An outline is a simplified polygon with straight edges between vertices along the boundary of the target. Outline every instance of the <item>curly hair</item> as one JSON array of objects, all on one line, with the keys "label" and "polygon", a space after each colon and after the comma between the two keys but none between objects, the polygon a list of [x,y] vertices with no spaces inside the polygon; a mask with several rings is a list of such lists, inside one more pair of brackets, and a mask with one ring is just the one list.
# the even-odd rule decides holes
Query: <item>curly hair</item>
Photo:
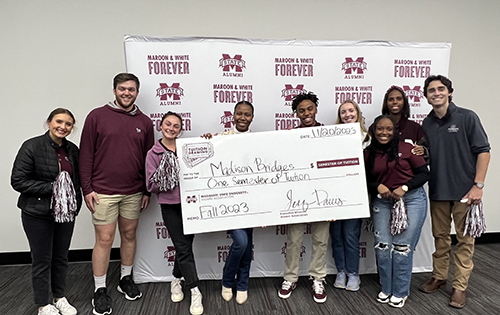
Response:
[{"label": "curly hair", "polygon": [[292,111],[294,111],[295,112],[298,106],[301,102],[305,100],[309,100],[313,102],[316,106],[317,107],[319,102],[319,98],[312,92],[307,92],[309,93],[300,94],[294,97],[294,98],[292,101]]}]

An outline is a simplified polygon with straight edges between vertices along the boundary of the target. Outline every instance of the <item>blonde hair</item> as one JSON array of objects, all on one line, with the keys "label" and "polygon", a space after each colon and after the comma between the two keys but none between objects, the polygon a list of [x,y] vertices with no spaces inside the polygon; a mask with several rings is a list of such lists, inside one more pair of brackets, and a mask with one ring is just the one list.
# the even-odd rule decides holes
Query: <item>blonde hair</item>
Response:
[{"label": "blonde hair", "polygon": [[356,121],[360,124],[360,128],[363,132],[367,133],[366,127],[365,126],[363,122],[363,118],[362,113],[359,106],[355,101],[348,99],[344,101],[339,105],[337,113],[337,117],[336,124],[343,124],[343,123],[340,116],[341,107],[345,104],[348,103],[352,104],[355,108],[357,112],[357,116]]}]

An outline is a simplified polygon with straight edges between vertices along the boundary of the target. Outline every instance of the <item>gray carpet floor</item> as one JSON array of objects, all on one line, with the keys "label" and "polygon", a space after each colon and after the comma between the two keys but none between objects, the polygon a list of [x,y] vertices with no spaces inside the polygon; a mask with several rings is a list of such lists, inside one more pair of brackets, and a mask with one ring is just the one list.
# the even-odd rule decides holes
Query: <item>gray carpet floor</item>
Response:
[{"label": "gray carpet floor", "polygon": [[[361,314],[365,315],[396,314],[400,315],[407,314],[454,314],[495,315],[500,314],[500,244],[477,244],[474,259],[475,267],[470,280],[467,292],[467,304],[464,309],[458,310],[448,306],[449,296],[451,292],[451,276],[446,287],[433,294],[424,294],[418,290],[418,286],[430,278],[430,273],[416,273],[412,275],[411,294],[403,309],[396,309],[384,304],[377,303],[375,298],[380,289],[377,274],[361,275],[361,289],[357,292],[348,292],[344,290],[335,289],[332,285],[336,275],[328,275],[326,287],[328,298],[324,304],[316,304],[313,300],[309,279],[301,277],[297,287],[289,299],[283,300],[278,297],[277,291],[282,281],[282,278],[251,278],[249,286],[249,298],[246,304],[239,305],[233,300],[226,302],[220,297],[221,281],[201,281],[200,289],[203,294],[204,314],[217,314],[221,315],[238,314],[244,315],[257,314],[303,315],[330,314]],[[152,283],[139,285],[144,297],[136,301],[127,301],[116,289],[119,273],[119,262],[112,262],[108,275],[108,289],[113,300],[113,315],[189,314],[190,297],[189,292],[181,303],[170,302],[170,283]],[[19,265],[17,266],[0,266],[0,315],[26,315],[37,314],[37,310],[33,303],[30,274],[30,266]],[[68,274],[68,299],[78,310],[80,314],[92,314],[91,300],[93,295],[93,281],[90,263],[71,263]],[[450,275],[454,272],[451,266]]]}]

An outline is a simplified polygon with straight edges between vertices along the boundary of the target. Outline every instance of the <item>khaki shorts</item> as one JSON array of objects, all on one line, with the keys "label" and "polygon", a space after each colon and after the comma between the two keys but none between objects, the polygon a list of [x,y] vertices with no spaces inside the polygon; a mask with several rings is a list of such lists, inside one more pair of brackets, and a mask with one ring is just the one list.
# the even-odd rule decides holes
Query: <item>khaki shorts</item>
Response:
[{"label": "khaki shorts", "polygon": [[117,221],[118,216],[128,219],[138,219],[139,217],[143,193],[140,192],[132,195],[114,195],[96,194],[100,204],[94,203],[95,211],[92,216],[93,225],[106,225]]}]

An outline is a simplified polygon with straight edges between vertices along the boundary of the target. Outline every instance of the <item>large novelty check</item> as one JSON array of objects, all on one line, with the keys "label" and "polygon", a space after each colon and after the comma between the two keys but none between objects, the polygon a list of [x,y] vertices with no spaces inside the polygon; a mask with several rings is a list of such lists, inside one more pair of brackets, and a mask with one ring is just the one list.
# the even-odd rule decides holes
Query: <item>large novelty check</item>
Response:
[{"label": "large novelty check", "polygon": [[177,139],[179,162],[181,166],[180,179],[184,233],[189,234],[252,227],[342,219],[369,217],[368,200],[362,151],[359,124],[342,124],[336,125],[267,132],[257,132],[237,135],[217,136],[209,140],[201,138]]}]

